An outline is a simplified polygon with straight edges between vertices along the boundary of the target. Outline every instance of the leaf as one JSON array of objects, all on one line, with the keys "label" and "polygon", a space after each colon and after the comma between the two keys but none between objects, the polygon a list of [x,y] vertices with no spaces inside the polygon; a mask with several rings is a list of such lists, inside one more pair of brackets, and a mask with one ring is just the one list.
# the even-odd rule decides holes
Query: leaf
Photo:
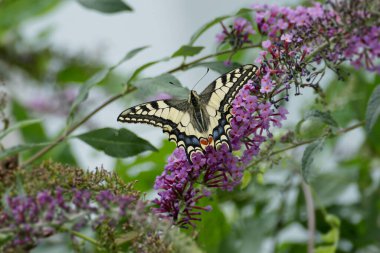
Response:
[{"label": "leaf", "polygon": [[189,93],[188,89],[182,86],[177,78],[170,74],[163,74],[156,77],[150,78],[146,78],[138,80],[134,83],[134,87],[138,88],[137,93],[133,94],[137,97],[144,100],[149,97],[155,96],[159,93],[167,93],[171,95],[178,96],[182,98],[187,97]]},{"label": "leaf", "polygon": [[29,150],[34,148],[47,146],[48,145],[52,143],[50,142],[45,142],[47,143],[42,143],[24,144],[15,146],[4,150],[0,152],[0,160],[13,155]]},{"label": "leaf", "polygon": [[253,9],[247,8],[242,8],[234,15],[238,16],[248,14],[254,11]]},{"label": "leaf", "polygon": [[24,22],[26,22],[33,18],[43,15],[49,12],[55,8],[59,6],[62,1],[56,0],[41,0],[37,1],[23,0],[16,0],[18,1],[10,0],[4,0],[0,2],[0,33],[1,35],[1,30],[5,30],[10,29],[19,25]]},{"label": "leaf", "polygon": [[315,118],[320,120],[326,124],[330,126],[337,127],[338,127],[338,123],[334,120],[329,112],[324,112],[316,110],[308,112],[304,118],[304,120],[306,120],[310,118]]},{"label": "leaf", "polygon": [[199,53],[204,49],[204,47],[200,47],[184,45],[174,53],[173,53],[172,57],[174,58],[175,57],[184,56],[184,57],[197,55]]},{"label": "leaf", "polygon": [[132,58],[140,52],[149,47],[150,46],[144,46],[142,47],[136,48],[128,52],[127,53],[118,63],[110,68],[111,70],[117,67],[126,61]]},{"label": "leaf", "polygon": [[68,123],[72,120],[75,112],[78,107],[81,103],[87,99],[89,91],[97,84],[106,78],[110,71],[109,69],[105,69],[96,73],[82,85],[79,91],[78,95],[74,101],[71,107],[68,119]]},{"label": "leaf", "polygon": [[40,119],[33,119],[29,120],[25,120],[20,122],[18,122],[4,131],[3,130],[0,134],[0,140],[13,131],[17,130],[17,129],[32,125],[38,123],[42,122],[41,121]]},{"label": "leaf", "polygon": [[367,106],[366,113],[366,128],[367,132],[370,132],[377,121],[380,115],[380,85],[378,85],[374,90],[371,95]]},{"label": "leaf", "polygon": [[[20,132],[24,141],[30,143],[40,143],[45,142],[49,139],[48,138],[45,132],[44,126],[40,123],[35,123],[37,124],[32,124],[28,126],[26,126],[20,129]],[[23,105],[14,99],[12,102],[12,114],[16,121],[19,122],[26,120],[30,120],[28,109]]]},{"label": "leaf", "polygon": [[195,42],[203,33],[216,24],[232,16],[220,16],[222,17],[218,17],[207,23],[203,26],[197,31],[191,37],[189,45],[193,45]]},{"label": "leaf", "polygon": [[246,170],[245,170],[243,174],[242,182],[241,185],[241,189],[245,189],[249,184],[251,182],[252,176],[250,172]]},{"label": "leaf", "polygon": [[149,150],[156,151],[157,149],[147,141],[139,137],[132,132],[123,128],[121,129],[103,128],[92,131],[76,136],[76,137],[85,142],[94,148],[102,151],[108,155],[114,157],[123,158],[133,156],[145,151]]},{"label": "leaf", "polygon": [[[159,60],[155,61],[152,61],[145,64],[144,64],[135,70],[131,76],[128,80],[127,83],[130,83],[134,81],[142,71],[149,67],[158,63],[162,61],[166,61],[164,60]],[[167,59],[169,59],[168,57]]]},{"label": "leaf", "polygon": [[175,148],[175,144],[165,139],[157,152],[153,152],[146,154],[138,155],[134,161],[129,163],[122,161],[118,160],[115,167],[116,172],[120,178],[122,178],[124,182],[130,182],[136,180],[138,180],[134,187],[137,190],[144,192],[151,190],[154,183],[156,177],[161,174],[164,167],[167,161],[168,156],[172,153]]},{"label": "leaf", "polygon": [[333,246],[320,246],[315,249],[314,253],[335,253],[336,251],[336,247],[332,245]]},{"label": "leaf", "polygon": [[227,66],[222,62],[217,61],[215,62],[205,62],[193,65],[193,67],[198,67],[203,66],[201,67],[206,67],[217,72],[221,74],[224,74],[228,72],[241,66],[240,64],[236,63],[232,63],[232,64]]},{"label": "leaf", "polygon": [[89,9],[91,9],[105,13],[114,13],[124,11],[132,11],[133,9],[128,5],[121,0],[77,0],[81,5]]},{"label": "leaf", "polygon": [[322,139],[319,139],[307,146],[303,154],[301,166],[301,172],[305,182],[309,183],[310,172],[314,158],[317,152],[321,151],[323,146],[324,140],[324,138],[320,138]]}]

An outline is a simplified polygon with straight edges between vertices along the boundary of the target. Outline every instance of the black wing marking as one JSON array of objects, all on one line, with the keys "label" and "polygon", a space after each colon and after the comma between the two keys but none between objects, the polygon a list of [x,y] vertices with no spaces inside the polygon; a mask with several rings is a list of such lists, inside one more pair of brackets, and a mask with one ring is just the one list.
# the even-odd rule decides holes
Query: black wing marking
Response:
[{"label": "black wing marking", "polygon": [[232,101],[235,97],[239,91],[247,82],[247,81],[253,77],[258,68],[254,65],[246,65],[231,71],[225,74],[218,78],[209,85],[200,95],[202,103],[213,107],[223,113],[226,113],[230,109]]},{"label": "black wing marking", "polygon": [[187,100],[159,100],[141,104],[130,108],[122,112],[118,117],[118,121],[122,122],[135,123],[144,123],[160,127],[166,132],[169,132],[175,128],[180,120],[186,112],[188,107],[188,103]]}]

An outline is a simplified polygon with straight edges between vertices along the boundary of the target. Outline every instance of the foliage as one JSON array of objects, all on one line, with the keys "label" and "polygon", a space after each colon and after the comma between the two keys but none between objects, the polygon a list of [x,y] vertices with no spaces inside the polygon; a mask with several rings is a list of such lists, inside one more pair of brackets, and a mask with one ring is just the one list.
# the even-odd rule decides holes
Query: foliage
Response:
[{"label": "foliage", "polygon": [[[38,19],[61,7],[61,1],[2,0],[0,4],[0,74],[5,85],[0,91],[0,115],[2,124],[0,161],[0,251],[5,252],[50,252],[52,248],[80,252],[218,252],[253,252],[380,252],[380,199],[380,180],[379,159],[380,155],[379,86],[380,31],[379,2],[375,0],[329,1],[294,8],[263,5],[254,5],[229,15],[214,17],[194,33],[186,44],[178,47],[169,56],[162,59],[150,59],[127,74],[116,72],[119,65],[139,56],[146,46],[128,51],[120,61],[110,66],[88,55],[74,56],[43,42],[49,32],[30,38],[24,37],[22,27],[33,19]],[[166,142],[157,149],[147,140],[126,129],[113,129],[106,124],[89,124],[94,115],[115,101],[145,101],[154,97],[180,97],[189,92],[175,76],[178,72],[197,67],[208,68],[221,74],[240,66],[255,63],[259,68],[231,103],[232,114],[230,138],[233,153],[223,146],[218,150],[209,148],[202,154],[196,152],[191,165],[183,151]],[[114,172],[101,168],[85,171],[79,166],[82,154],[73,152],[74,139],[82,141],[92,147],[97,156],[107,155],[115,159]],[[125,1],[77,0],[78,5],[105,14],[134,15],[130,6]],[[215,53],[204,54],[207,45],[200,45],[199,39],[213,27],[220,27],[221,32],[216,35]],[[49,91],[46,96],[32,96],[28,101],[11,87],[16,77],[22,79],[23,85],[36,92]],[[143,75],[145,70],[157,64],[174,63],[182,59],[178,65],[153,77]],[[99,90],[102,101],[93,101],[89,95]],[[59,118],[56,129],[53,135],[47,126]],[[18,145],[9,142],[14,138],[21,140]]]}]

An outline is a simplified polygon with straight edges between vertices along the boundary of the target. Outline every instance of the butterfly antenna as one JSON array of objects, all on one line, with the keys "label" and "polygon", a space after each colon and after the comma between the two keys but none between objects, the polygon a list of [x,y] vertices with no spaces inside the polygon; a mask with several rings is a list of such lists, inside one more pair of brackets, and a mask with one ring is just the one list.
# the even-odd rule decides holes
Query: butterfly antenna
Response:
[{"label": "butterfly antenna", "polygon": [[196,87],[201,80],[208,74],[209,70],[209,68],[207,68],[206,72],[197,82],[193,87],[192,90]]}]

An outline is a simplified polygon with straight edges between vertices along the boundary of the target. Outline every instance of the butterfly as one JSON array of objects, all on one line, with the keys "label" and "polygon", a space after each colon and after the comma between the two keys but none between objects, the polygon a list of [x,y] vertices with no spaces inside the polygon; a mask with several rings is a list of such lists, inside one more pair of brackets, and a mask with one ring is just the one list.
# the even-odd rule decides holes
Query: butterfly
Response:
[{"label": "butterfly", "polygon": [[167,99],[148,102],[130,108],[123,111],[118,117],[118,121],[130,123],[144,123],[163,128],[163,133],[168,133],[170,141],[176,142],[177,146],[184,148],[189,162],[192,163],[192,154],[199,151],[204,152],[207,146],[212,145],[216,150],[225,142],[231,152],[231,146],[229,138],[229,132],[231,129],[230,122],[232,118],[231,110],[232,106],[232,102],[240,90],[248,80],[252,79],[258,68],[254,65],[245,65],[229,72],[221,76],[208,85],[204,91],[199,94],[194,90],[191,90],[188,99]]}]

